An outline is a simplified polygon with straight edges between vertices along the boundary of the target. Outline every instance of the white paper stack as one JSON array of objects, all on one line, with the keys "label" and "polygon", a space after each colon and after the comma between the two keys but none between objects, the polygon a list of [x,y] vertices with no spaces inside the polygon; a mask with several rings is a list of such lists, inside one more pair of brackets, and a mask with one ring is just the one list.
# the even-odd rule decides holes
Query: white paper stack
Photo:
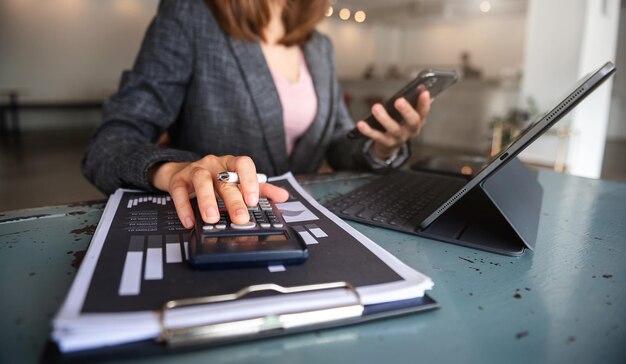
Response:
[{"label": "white paper stack", "polygon": [[[118,190],[109,200],[84,260],[62,307],[54,320],[52,337],[62,352],[69,352],[115,345],[157,338],[162,330],[157,307],[145,311],[84,313],[83,309],[88,291],[115,215],[119,209],[127,208],[123,194],[138,193],[137,191]],[[358,298],[346,289],[332,289],[317,292],[295,293],[287,295],[276,295],[176,309],[168,312],[164,320],[165,327],[172,329],[198,325],[228,322],[290,313],[303,312],[358,303]],[[286,183],[298,193],[300,201],[304,201],[316,211],[309,211],[318,219],[316,224],[334,223],[355,239],[402,278],[384,283],[366,285],[355,287],[364,306],[422,297],[434,285],[430,278],[409,267],[316,202],[296,181],[290,173],[272,180]],[[321,237],[320,241],[331,238],[313,230],[311,235]],[[315,244],[315,249],[324,249],[323,243]],[[286,271],[277,274],[290,274],[291,268],[287,267]],[[351,267],[356,270],[365,270],[369,267]],[[342,281],[342,277],[337,277],[337,281]],[[321,230],[317,225],[314,229]]]}]

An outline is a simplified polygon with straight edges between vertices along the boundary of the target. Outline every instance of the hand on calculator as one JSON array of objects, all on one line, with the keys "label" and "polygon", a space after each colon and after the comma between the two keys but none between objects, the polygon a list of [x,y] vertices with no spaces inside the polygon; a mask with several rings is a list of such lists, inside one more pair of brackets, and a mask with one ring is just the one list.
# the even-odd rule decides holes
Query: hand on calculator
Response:
[{"label": "hand on calculator", "polygon": [[[258,184],[256,168],[252,159],[246,156],[222,156],[208,155],[203,158],[194,162],[166,162],[153,166],[148,173],[148,178],[152,185],[161,190],[169,192],[175,205],[179,219],[185,228],[192,228],[196,222],[190,201],[190,197],[194,194],[197,198],[199,211],[203,221],[215,225],[221,219],[217,200],[218,195],[222,199],[229,216],[235,224],[244,225],[249,221],[250,217],[247,206],[256,206],[259,200],[259,196],[265,196],[276,202],[282,202],[287,200],[289,196],[287,191],[267,183]],[[218,174],[224,171],[237,172],[239,179],[239,184],[222,182],[217,179]]]}]

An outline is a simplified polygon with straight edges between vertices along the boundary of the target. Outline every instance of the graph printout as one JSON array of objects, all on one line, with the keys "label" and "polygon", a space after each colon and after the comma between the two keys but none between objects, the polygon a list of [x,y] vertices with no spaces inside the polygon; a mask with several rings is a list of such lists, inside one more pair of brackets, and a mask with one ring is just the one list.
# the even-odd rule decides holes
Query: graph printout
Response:
[{"label": "graph printout", "polygon": [[[194,270],[188,263],[188,244],[190,231],[184,228],[179,221],[172,200],[167,195],[157,195],[140,191],[118,190],[109,200],[89,248],[68,295],[54,322],[53,336],[65,351],[148,338],[158,334],[158,326],[153,312],[170,300],[229,294],[251,285],[273,283],[288,287],[342,281],[349,282],[359,291],[363,304],[374,304],[419,297],[433,285],[431,279],[407,266],[323,207],[302,189],[290,173],[273,179],[272,183],[289,190],[290,200],[278,206],[290,225],[308,245],[309,257],[304,264],[241,269],[207,270]],[[244,298],[252,304],[251,310],[260,310],[264,307],[252,303],[259,298]],[[277,306],[269,300],[266,308],[270,310]],[[94,330],[98,331],[99,335],[84,337]],[[191,316],[195,321],[199,316]]]}]

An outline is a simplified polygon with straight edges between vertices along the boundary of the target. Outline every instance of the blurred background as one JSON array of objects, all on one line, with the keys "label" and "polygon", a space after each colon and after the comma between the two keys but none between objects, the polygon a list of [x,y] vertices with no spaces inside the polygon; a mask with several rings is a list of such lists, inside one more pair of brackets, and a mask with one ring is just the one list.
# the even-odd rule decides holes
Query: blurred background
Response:
[{"label": "blurred background", "polygon": [[[338,74],[351,115],[356,121],[368,115],[370,104],[385,100],[424,68],[456,69],[462,74],[462,81],[436,98],[428,125],[415,143],[413,162],[417,167],[444,170],[470,168],[494,154],[535,117],[548,110],[581,77],[611,59],[619,70],[611,82],[607,82],[521,156],[526,163],[539,167],[586,177],[626,182],[626,89],[626,5],[617,0],[349,0],[332,0],[326,18],[318,27],[333,40]],[[80,161],[91,132],[101,121],[100,110],[103,101],[115,91],[122,71],[132,66],[144,33],[158,6],[158,0],[1,0],[0,8],[0,211],[105,198],[80,174]]]}]

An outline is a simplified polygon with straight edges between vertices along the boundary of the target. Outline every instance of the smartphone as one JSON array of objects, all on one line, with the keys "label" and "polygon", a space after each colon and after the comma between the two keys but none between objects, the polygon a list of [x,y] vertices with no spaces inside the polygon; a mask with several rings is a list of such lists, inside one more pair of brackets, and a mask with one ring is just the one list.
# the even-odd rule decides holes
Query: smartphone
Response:
[{"label": "smartphone", "polygon": [[264,197],[260,197],[258,206],[248,208],[250,217],[249,222],[243,225],[237,225],[231,222],[226,209],[222,201],[218,198],[218,204],[220,215],[220,221],[215,224],[209,224],[203,223],[195,200],[191,201],[197,224],[190,232],[189,243],[189,262],[194,269],[220,269],[258,267],[279,264],[303,264],[308,257],[308,249],[300,234],[287,225],[275,204]]},{"label": "smartphone", "polygon": [[[390,117],[397,121],[401,121],[402,117],[394,105],[395,101],[400,97],[404,97],[411,105],[416,106],[420,94],[425,90],[429,91],[431,99],[453,84],[458,80],[458,73],[455,71],[449,71],[428,69],[420,72],[418,76],[387,100],[383,105]],[[376,120],[374,116],[370,114],[365,120],[366,123],[376,130],[385,131],[385,128]],[[348,137],[352,139],[360,137],[364,137],[356,127],[348,133]]]}]

